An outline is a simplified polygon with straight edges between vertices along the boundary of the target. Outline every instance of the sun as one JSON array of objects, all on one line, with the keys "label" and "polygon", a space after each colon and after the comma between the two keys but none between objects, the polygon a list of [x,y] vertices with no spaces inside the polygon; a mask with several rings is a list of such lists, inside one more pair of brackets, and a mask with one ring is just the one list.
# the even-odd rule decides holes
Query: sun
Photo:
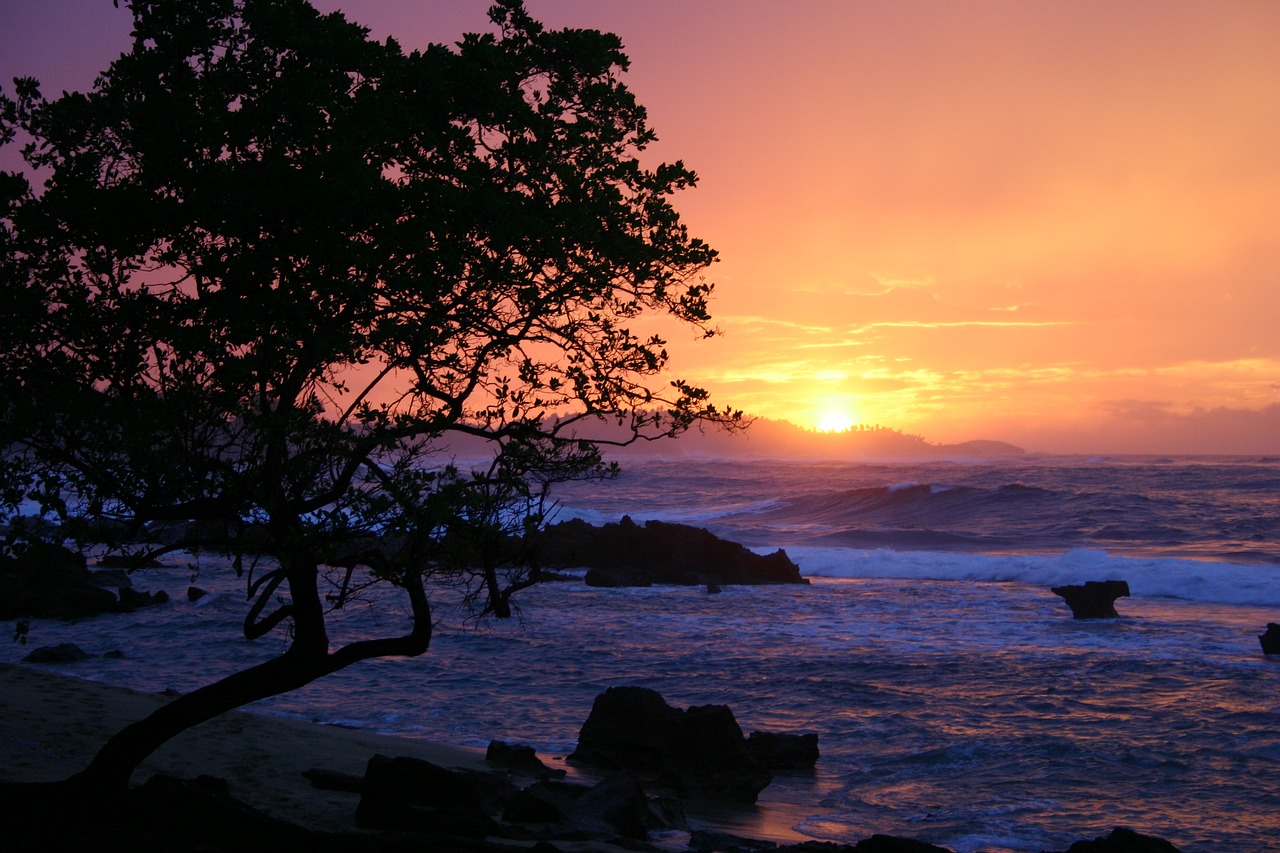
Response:
[{"label": "sun", "polygon": [[821,416],[817,424],[817,431],[827,433],[848,432],[854,426],[855,422],[851,416],[843,412],[828,412]]}]

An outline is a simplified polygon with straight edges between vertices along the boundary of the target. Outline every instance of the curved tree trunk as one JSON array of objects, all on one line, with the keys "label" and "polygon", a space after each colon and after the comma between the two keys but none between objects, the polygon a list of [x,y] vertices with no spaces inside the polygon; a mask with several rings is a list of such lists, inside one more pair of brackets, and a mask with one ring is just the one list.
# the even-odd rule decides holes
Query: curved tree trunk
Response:
[{"label": "curved tree trunk", "polygon": [[[403,636],[355,642],[329,653],[322,618],[295,620],[295,638],[289,650],[279,657],[241,671],[179,697],[142,720],[132,723],[110,738],[85,769],[67,781],[74,786],[85,786],[104,796],[123,795],[136,768],[161,745],[187,729],[255,701],[294,690],[364,659],[388,656],[418,656],[429,648],[432,624],[429,604],[419,574],[411,574],[402,582],[411,604],[414,622],[411,632]],[[314,584],[315,566],[310,567],[311,578],[292,588],[315,597],[315,608],[302,608],[319,615],[319,596]]]}]

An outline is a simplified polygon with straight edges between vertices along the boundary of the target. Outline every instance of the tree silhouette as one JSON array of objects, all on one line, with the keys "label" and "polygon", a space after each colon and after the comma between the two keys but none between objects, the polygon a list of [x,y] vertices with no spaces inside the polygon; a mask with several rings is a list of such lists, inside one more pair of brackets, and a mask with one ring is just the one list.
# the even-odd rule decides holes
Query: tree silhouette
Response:
[{"label": "tree silhouette", "polygon": [[[696,180],[681,163],[646,166],[638,158],[654,137],[642,108],[618,78],[628,65],[616,36],[583,30],[548,31],[526,14],[520,0],[502,0],[489,12],[496,31],[406,54],[393,39],[381,44],[339,14],[321,15],[302,0],[134,1],[134,47],[105,70],[90,91],[46,100],[33,79],[16,80],[12,97],[0,94],[0,143],[23,144],[29,173],[0,179],[4,328],[0,381],[5,494],[37,498],[58,515],[96,518],[136,540],[162,522],[196,523],[221,531],[248,591],[247,637],[287,627],[290,642],[282,655],[183,696],[109,740],[77,781],[122,791],[139,762],[171,736],[227,710],[295,688],[370,656],[422,654],[431,640],[433,583],[463,583],[477,612],[507,615],[511,594],[538,579],[526,544],[553,483],[611,473],[588,429],[597,417],[627,426],[626,441],[672,435],[700,422],[736,423],[693,385],[661,381],[667,359],[662,338],[638,330],[653,317],[672,317],[707,335],[709,286],[699,277],[716,253],[685,230],[668,197]],[[374,583],[398,587],[412,612],[401,633],[331,648],[325,615]],[[458,434],[488,441],[490,461],[471,470],[448,463],[447,441]]]}]

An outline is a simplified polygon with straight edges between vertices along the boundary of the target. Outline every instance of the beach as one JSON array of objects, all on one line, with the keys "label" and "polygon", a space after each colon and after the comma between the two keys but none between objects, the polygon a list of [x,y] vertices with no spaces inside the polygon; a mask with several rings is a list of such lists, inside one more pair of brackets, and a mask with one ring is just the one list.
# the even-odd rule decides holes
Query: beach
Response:
[{"label": "beach", "polygon": [[[157,772],[184,779],[205,775],[226,779],[232,796],[273,817],[318,831],[353,832],[357,793],[316,789],[303,774],[313,768],[360,776],[373,754],[415,757],[446,767],[486,770],[483,751],[388,736],[340,727],[234,711],[193,728],[165,744],[141,765],[133,780],[136,785]],[[18,782],[48,782],[61,780],[82,769],[111,735],[166,703],[167,698],[48,672],[33,666],[0,664],[0,780]]]},{"label": "beach", "polygon": [[[493,773],[480,749],[385,735],[339,726],[235,710],[191,729],[170,740],[143,762],[131,781],[136,787],[157,773],[185,780],[205,775],[225,780],[232,797],[271,817],[312,831],[349,836],[365,832],[354,822],[359,793],[315,788],[305,774],[314,769],[362,777],[372,755],[418,758],[446,768]],[[81,770],[110,736],[164,704],[169,698],[47,671],[38,666],[0,663],[0,782],[57,782]],[[752,808],[697,807],[689,814],[690,826],[786,844],[809,840],[789,828],[805,811],[797,804],[775,803]],[[602,841],[560,841],[556,845],[567,851],[610,851],[624,849]],[[590,783],[593,777],[552,758],[546,763],[567,772],[569,780]],[[535,843],[505,840],[496,849],[517,848]]]}]

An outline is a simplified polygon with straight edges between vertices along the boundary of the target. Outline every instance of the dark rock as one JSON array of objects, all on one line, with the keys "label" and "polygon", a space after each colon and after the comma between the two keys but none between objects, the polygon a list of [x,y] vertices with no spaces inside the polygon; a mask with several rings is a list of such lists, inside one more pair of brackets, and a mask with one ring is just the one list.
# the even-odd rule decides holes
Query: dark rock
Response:
[{"label": "dark rock", "polygon": [[197,587],[189,586],[187,591],[187,598],[188,602],[194,602],[200,600],[209,594],[206,591]]},{"label": "dark rock", "polygon": [[1268,623],[1266,631],[1262,634],[1258,636],[1263,652],[1268,655],[1280,654],[1280,624],[1276,623]]},{"label": "dark rock", "polygon": [[56,645],[36,648],[23,658],[23,662],[36,663],[68,663],[86,660],[93,656],[74,644],[68,643],[63,643]]},{"label": "dark rock", "polygon": [[858,842],[852,849],[858,853],[953,853],[950,849],[913,839],[878,834]]},{"label": "dark rock", "polygon": [[754,803],[760,791],[772,782],[772,772],[748,751],[745,738],[730,709],[722,704],[689,707],[671,734],[664,751],[664,761],[659,774],[659,781],[670,786],[684,797]]},{"label": "dark rock", "polygon": [[950,849],[913,839],[877,834],[852,845],[829,842],[812,841],[777,847],[775,853],[954,853]]},{"label": "dark rock", "polygon": [[1115,599],[1122,596],[1127,597],[1130,593],[1127,582],[1116,580],[1090,581],[1082,585],[1073,585],[1054,587],[1050,591],[1065,599],[1072,611],[1075,619],[1114,618],[1119,616],[1114,606]]},{"label": "dark rock", "polygon": [[652,830],[688,829],[682,805],[670,798],[647,796],[639,780],[627,773],[616,773],[605,778],[593,787],[553,781],[538,782],[519,792],[510,802],[502,815],[503,822],[542,825],[562,836],[608,838],[617,835],[644,840]]},{"label": "dark rock", "polygon": [[535,750],[531,746],[508,744],[502,741],[492,740],[488,746],[485,759],[490,765],[506,769],[515,774],[535,778],[542,778],[550,776],[562,777],[566,774],[564,770],[554,770],[546,765],[538,758]]},{"label": "dark rock", "polygon": [[798,567],[781,550],[766,556],[756,554],[740,544],[721,539],[705,529],[651,520],[641,526],[625,516],[620,523],[596,527],[577,519],[548,527],[538,535],[535,547],[540,564],[548,566],[589,568],[585,581],[592,586],[645,586],[653,584],[702,585],[709,587],[732,584],[809,583],[799,575]]},{"label": "dark rock", "polygon": [[1097,837],[1091,841],[1078,841],[1072,844],[1065,853],[1178,853],[1178,848],[1169,842],[1153,836],[1147,836],[1124,827],[1116,827],[1109,835]]},{"label": "dark rock", "polygon": [[812,770],[820,755],[818,745],[818,735],[814,733],[793,734],[765,732],[752,732],[747,741],[747,747],[750,753],[771,770]]},{"label": "dark rock", "polygon": [[778,846],[773,842],[746,838],[723,832],[711,830],[695,830],[690,836],[688,846],[691,851],[705,851],[705,853],[756,853],[756,851],[774,851]]},{"label": "dark rock", "polygon": [[118,649],[114,649],[103,653],[102,657],[108,659],[122,659],[126,657],[123,651]]},{"label": "dark rock", "polygon": [[[111,588],[132,587],[132,579],[128,572],[121,569],[114,568],[110,569],[90,571],[90,579],[97,585],[104,588]],[[103,561],[99,560],[99,565],[103,565]]]},{"label": "dark rock", "polygon": [[588,789],[584,786],[568,783],[543,781],[530,786],[520,791],[511,801],[502,814],[502,821],[509,823],[540,824],[559,824],[567,822],[575,801]]},{"label": "dark rock", "polygon": [[356,812],[356,823],[363,828],[443,833],[475,838],[486,836],[495,828],[495,822],[482,810],[480,794],[468,780],[459,774],[426,761],[408,757],[391,758],[375,754],[368,763]]},{"label": "dark rock", "polygon": [[119,592],[119,605],[122,610],[129,612],[146,607],[154,606],[168,602],[170,597],[163,591],[152,593],[140,592],[127,587],[120,587]]},{"label": "dark rock", "polygon": [[361,792],[364,780],[362,776],[317,768],[312,768],[303,772],[303,776],[309,780],[314,788],[321,790],[342,791],[356,793]]},{"label": "dark rock", "polygon": [[6,620],[27,617],[64,619],[76,619],[120,610],[115,595],[94,583],[83,555],[49,543],[33,542],[13,558],[0,558],[0,619]]},{"label": "dark rock", "polygon": [[638,687],[616,687],[599,694],[580,732],[578,745],[570,760],[611,769],[627,769],[672,787],[680,796],[751,803],[773,778],[770,770],[747,750],[747,742],[730,709],[722,705],[695,706],[683,711],[668,705],[656,691]]},{"label": "dark rock", "polygon": [[667,816],[661,817],[653,810],[640,782],[632,775],[623,773],[610,776],[603,780],[579,797],[573,805],[571,817],[577,827],[588,832],[597,831],[607,835],[614,833],[630,838],[647,839],[650,830],[687,828],[681,808],[673,817],[670,799],[665,801]]},{"label": "dark rock", "polygon": [[161,566],[158,560],[150,553],[140,554],[108,554],[99,558],[98,563],[102,567],[114,569],[124,569],[157,568]]},{"label": "dark rock", "polygon": [[569,760],[609,769],[628,769],[643,774],[655,774],[662,765],[662,753],[669,739],[669,733],[677,724],[683,712],[668,705],[660,694],[650,689],[637,687],[613,687],[596,696],[590,714],[581,729],[577,746]]}]

